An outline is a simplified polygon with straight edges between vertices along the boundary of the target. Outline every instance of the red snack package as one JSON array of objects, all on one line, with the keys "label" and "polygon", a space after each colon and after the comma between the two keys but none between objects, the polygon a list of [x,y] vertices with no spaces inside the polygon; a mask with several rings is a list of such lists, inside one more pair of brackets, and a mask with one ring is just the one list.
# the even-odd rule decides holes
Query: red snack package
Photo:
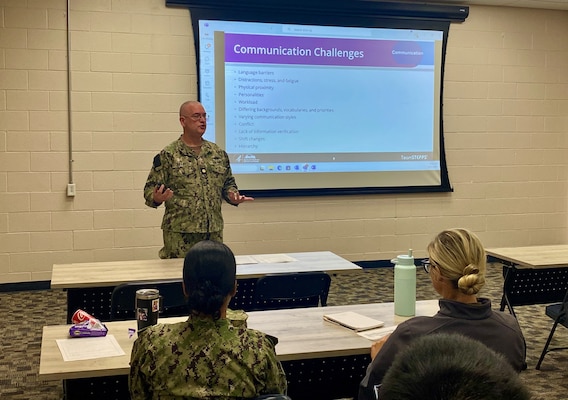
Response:
[{"label": "red snack package", "polygon": [[73,324],[78,324],[83,322],[86,321],[94,319],[95,318],[86,312],[80,309],[78,309],[73,315],[71,320]]}]

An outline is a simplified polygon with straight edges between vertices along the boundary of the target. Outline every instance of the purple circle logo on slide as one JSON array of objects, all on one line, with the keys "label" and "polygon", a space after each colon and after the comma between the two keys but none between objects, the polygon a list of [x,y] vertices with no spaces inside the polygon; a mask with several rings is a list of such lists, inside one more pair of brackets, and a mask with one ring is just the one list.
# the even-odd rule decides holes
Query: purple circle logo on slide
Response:
[{"label": "purple circle logo on slide", "polygon": [[414,67],[420,64],[422,60],[424,55],[424,51],[419,43],[411,41],[399,41],[394,44],[392,51],[392,56],[394,60],[397,64],[401,66]]}]

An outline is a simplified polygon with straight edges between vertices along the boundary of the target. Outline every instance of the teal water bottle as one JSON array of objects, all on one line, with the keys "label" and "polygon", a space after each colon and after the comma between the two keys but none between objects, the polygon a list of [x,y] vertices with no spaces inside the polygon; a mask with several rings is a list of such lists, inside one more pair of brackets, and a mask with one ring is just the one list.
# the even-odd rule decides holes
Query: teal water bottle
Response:
[{"label": "teal water bottle", "polygon": [[396,259],[390,260],[394,265],[394,303],[395,315],[402,316],[414,316],[416,308],[416,267],[414,264],[414,259],[412,253],[412,249],[410,249],[408,255],[399,255]]}]

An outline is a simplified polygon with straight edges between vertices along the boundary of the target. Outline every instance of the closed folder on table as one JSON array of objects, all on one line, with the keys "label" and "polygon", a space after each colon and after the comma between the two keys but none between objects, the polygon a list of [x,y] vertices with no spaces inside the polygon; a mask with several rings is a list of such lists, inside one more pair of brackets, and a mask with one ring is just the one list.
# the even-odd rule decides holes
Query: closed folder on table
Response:
[{"label": "closed folder on table", "polygon": [[345,312],[323,315],[323,320],[336,324],[340,325],[347,328],[358,332],[381,327],[384,325],[384,321],[377,320],[354,312],[349,311]]}]

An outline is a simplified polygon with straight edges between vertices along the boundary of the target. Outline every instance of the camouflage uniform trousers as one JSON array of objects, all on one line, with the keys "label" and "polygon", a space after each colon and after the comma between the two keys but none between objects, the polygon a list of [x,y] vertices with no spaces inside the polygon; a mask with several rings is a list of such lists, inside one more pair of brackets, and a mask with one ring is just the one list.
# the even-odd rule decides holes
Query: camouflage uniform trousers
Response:
[{"label": "camouflage uniform trousers", "polygon": [[185,258],[185,256],[191,247],[202,240],[211,240],[223,243],[223,232],[196,233],[176,232],[163,230],[163,239],[164,247],[159,252],[159,256],[161,259],[176,258]]}]

